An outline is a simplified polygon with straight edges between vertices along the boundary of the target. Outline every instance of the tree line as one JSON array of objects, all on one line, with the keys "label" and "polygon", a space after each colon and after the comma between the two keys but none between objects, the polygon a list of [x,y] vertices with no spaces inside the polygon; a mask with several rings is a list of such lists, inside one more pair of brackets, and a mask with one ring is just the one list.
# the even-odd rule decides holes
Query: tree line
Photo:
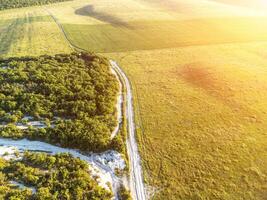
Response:
[{"label": "tree line", "polygon": [[71,1],[69,0],[0,0],[0,10],[15,8],[27,7],[32,6],[42,5],[54,3],[58,2]]}]

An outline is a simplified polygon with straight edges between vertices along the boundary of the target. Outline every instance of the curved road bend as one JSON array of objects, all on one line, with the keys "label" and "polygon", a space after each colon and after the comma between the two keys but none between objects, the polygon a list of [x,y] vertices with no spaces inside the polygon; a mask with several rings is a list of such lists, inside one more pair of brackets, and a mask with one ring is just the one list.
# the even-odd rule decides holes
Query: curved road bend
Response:
[{"label": "curved road bend", "polygon": [[130,188],[132,196],[134,200],[144,200],[146,199],[144,183],[143,180],[141,162],[135,135],[134,113],[132,98],[132,94],[130,82],[125,74],[115,61],[110,61],[112,67],[120,76],[123,80],[125,84],[126,90],[126,101],[127,99],[126,105],[127,109],[126,110],[126,116],[128,120],[128,131],[127,148],[130,164]]}]

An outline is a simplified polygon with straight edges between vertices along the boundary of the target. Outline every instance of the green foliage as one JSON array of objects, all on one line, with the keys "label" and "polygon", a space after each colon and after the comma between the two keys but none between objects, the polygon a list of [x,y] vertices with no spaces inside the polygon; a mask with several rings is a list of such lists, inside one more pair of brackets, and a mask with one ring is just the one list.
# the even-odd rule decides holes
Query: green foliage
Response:
[{"label": "green foliage", "polygon": [[[31,57],[17,58],[12,58],[0,61],[0,122],[5,124],[10,123],[0,130],[0,135],[3,137],[20,138],[25,137],[32,139],[40,139],[67,147],[78,148],[82,150],[101,151],[110,147],[111,143],[110,138],[111,132],[116,124],[115,109],[116,97],[118,90],[117,80],[110,72],[109,64],[107,60],[94,55],[73,53],[69,55],[44,56],[32,58]],[[32,116],[37,120],[43,120],[48,127],[39,129],[35,128],[30,128],[26,130],[21,130],[15,127],[17,122],[24,124],[27,122],[22,117],[27,115]]]},{"label": "green foliage", "polygon": [[130,194],[129,190],[127,190],[122,184],[121,187],[120,186],[118,193],[119,191],[119,199],[122,200],[132,200],[131,194]]},{"label": "green foliage", "polygon": [[12,138],[17,139],[19,139],[23,137],[23,133],[22,130],[18,129],[14,124],[8,124],[8,125],[0,130],[0,133],[2,137]]},{"label": "green foliage", "polygon": [[27,190],[23,190],[13,189],[9,191],[8,189],[6,192],[7,193],[4,198],[6,200],[33,200],[33,198],[31,198],[32,194],[31,195],[31,191]]},{"label": "green foliage", "polygon": [[5,160],[1,158],[0,159],[0,170],[1,170],[6,167],[7,164]]},{"label": "green foliage", "polygon": [[5,183],[6,179],[5,173],[4,175],[1,171],[0,173],[0,185],[3,185]]},{"label": "green foliage", "polygon": [[[95,180],[91,178],[91,176],[88,172],[89,167],[87,163],[77,158],[73,158],[70,154],[58,154],[53,156],[43,153],[39,153],[25,152],[25,153],[21,161],[10,161],[4,168],[0,169],[0,185],[6,187],[6,191],[0,192],[0,196],[2,195],[3,199],[27,199],[38,200],[75,199],[79,200],[100,199],[104,200],[112,198],[112,194],[99,186]],[[29,187],[33,187],[38,191],[34,193],[29,189],[20,189],[12,187],[9,183],[12,179]]]},{"label": "green foliage", "polygon": [[26,7],[40,5],[48,4],[52,3],[68,1],[70,0],[0,0],[0,10],[15,8]]}]

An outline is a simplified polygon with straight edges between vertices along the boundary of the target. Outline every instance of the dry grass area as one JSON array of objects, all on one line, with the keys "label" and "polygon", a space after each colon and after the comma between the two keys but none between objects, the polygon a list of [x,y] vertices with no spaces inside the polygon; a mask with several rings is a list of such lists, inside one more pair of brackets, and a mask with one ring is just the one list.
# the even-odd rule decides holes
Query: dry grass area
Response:
[{"label": "dry grass area", "polygon": [[138,133],[142,157],[144,162],[146,180],[149,185],[153,185],[157,190],[152,199],[217,199],[230,200],[234,199],[261,200],[266,199],[267,183],[267,155],[266,150],[267,134],[267,84],[266,43],[253,43],[249,44],[236,44],[190,47],[174,49],[147,51],[137,51],[129,53],[108,54],[119,61],[131,79],[135,93]]}]

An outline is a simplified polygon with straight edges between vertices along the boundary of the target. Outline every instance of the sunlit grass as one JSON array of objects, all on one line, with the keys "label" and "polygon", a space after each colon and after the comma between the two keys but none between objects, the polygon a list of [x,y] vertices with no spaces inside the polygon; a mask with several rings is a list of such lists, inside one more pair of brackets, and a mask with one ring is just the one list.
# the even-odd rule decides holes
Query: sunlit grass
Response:
[{"label": "sunlit grass", "polygon": [[94,25],[88,25],[64,24],[64,28],[73,42],[77,45],[91,51],[100,52],[115,52],[150,49],[157,49],[175,47],[227,43],[249,42],[258,41],[267,41],[267,18],[261,17],[235,17],[237,18],[230,17],[228,18],[210,18],[180,21],[143,21],[123,23],[119,21],[110,22],[114,24]]},{"label": "sunlit grass", "polygon": [[266,133],[267,129],[267,95],[266,80],[267,74],[265,57],[267,50],[263,48],[266,44],[255,44],[190,47],[175,49],[147,51],[137,51],[129,53],[107,54],[113,58],[117,59],[132,81],[135,97],[138,133],[142,157],[144,162],[147,183],[156,187],[155,199],[256,199],[263,200],[266,190],[267,173],[266,168],[267,161],[265,145],[267,141]]}]

